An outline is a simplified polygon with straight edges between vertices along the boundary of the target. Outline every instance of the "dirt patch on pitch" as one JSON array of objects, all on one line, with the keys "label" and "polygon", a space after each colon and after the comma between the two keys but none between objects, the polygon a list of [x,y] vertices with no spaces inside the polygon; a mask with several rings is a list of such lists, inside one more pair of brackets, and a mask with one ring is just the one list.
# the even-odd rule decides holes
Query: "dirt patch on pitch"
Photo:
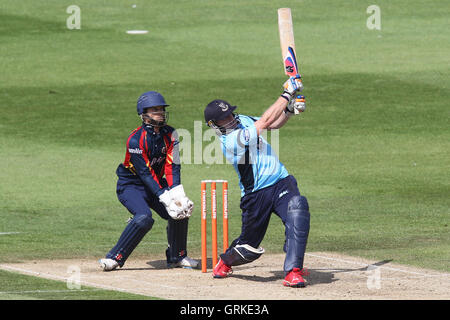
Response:
[{"label": "dirt patch on pitch", "polygon": [[176,269],[166,269],[165,257],[160,257],[144,260],[130,258],[124,268],[110,272],[103,272],[99,268],[96,260],[60,260],[30,261],[18,264],[1,264],[0,269],[8,270],[36,276],[64,281],[68,280],[72,285],[77,279],[77,271],[82,285],[122,291],[167,299],[184,300],[222,300],[259,300],[334,299],[450,299],[450,274],[395,264],[389,261],[376,261],[328,253],[308,253],[305,258],[305,264],[310,274],[306,277],[308,284],[307,288],[295,289],[281,286],[284,275],[282,269],[284,254],[265,254],[256,262],[246,265],[234,267],[234,273],[227,279],[213,279],[210,270],[205,274],[198,270]]}]

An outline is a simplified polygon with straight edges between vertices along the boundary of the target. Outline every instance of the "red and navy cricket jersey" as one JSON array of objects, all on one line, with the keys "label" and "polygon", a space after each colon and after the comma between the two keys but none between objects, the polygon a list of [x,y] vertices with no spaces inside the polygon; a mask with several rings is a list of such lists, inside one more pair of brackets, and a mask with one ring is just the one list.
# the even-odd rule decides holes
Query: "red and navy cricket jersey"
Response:
[{"label": "red and navy cricket jersey", "polygon": [[180,174],[180,165],[177,160],[179,159],[178,141],[176,137],[175,129],[169,126],[161,127],[159,133],[156,133],[151,125],[144,124],[132,131],[127,140],[125,160],[118,167],[116,173],[119,178],[118,184],[124,185],[129,184],[143,185],[152,193],[157,196],[163,193],[167,188],[171,188],[181,183]]}]

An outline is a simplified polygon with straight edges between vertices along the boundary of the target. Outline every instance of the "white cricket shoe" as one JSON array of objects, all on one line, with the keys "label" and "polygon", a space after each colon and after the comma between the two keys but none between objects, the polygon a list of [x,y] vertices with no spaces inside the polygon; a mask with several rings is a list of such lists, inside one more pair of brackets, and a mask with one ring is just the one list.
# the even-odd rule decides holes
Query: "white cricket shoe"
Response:
[{"label": "white cricket shoe", "polygon": [[117,261],[112,259],[104,258],[99,260],[99,263],[103,271],[111,271],[116,269],[119,265]]},{"label": "white cricket shoe", "polygon": [[176,263],[172,263],[168,264],[168,267],[171,268],[178,268],[193,269],[197,269],[199,266],[199,262],[186,256],[185,258]]}]

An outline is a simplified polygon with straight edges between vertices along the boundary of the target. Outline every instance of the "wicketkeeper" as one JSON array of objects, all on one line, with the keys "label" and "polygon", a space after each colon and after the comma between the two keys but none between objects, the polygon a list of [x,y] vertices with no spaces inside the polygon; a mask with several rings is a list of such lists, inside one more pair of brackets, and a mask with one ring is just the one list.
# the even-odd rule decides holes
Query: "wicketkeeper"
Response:
[{"label": "wicketkeeper", "polygon": [[292,116],[305,110],[304,97],[296,94],[303,89],[302,80],[298,77],[291,77],[284,85],[284,90],[280,97],[267,109],[261,117],[253,117],[234,114],[236,107],[223,100],[214,100],[207,105],[204,111],[204,115],[207,125],[215,130],[220,139],[223,152],[228,161],[232,163],[239,177],[241,192],[242,228],[240,236],[234,240],[225,253],[221,254],[220,259],[213,271],[214,278],[224,278],[232,273],[232,267],[252,262],[259,258],[265,251],[260,246],[268,226],[270,217],[273,212],[280,217],[285,227],[285,241],[284,250],[286,254],[284,265],[285,277],[283,285],[291,287],[305,287],[303,262],[310,226],[310,214],[307,199],[299,193],[296,179],[290,175],[261,134],[265,130],[281,128],[288,120]]},{"label": "wicketkeeper", "polygon": [[152,215],[152,210],[162,218],[168,221],[167,231],[168,245],[166,252],[168,267],[198,268],[198,262],[187,257],[187,247],[188,220],[193,210],[193,202],[187,198],[181,183],[178,143],[175,129],[167,125],[168,114],[166,110],[167,105],[163,96],[159,92],[150,91],[141,95],[137,102],[137,112],[142,120],[142,125],[134,130],[129,136],[126,143],[126,153],[124,162],[119,165],[116,171],[118,178],[116,192],[119,200],[133,216],[127,224],[116,245],[107,253],[106,258],[98,260],[104,271],[110,271],[123,266],[126,260],[143,238],[151,229],[154,223]]}]

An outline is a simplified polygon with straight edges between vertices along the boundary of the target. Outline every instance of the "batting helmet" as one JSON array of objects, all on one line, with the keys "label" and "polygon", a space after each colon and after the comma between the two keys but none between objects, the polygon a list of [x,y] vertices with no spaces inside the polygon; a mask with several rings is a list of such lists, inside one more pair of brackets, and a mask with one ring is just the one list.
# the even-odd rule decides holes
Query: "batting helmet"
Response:
[{"label": "batting helmet", "polygon": [[[236,106],[232,106],[226,101],[218,99],[212,101],[208,104],[204,110],[204,115],[205,121],[207,125],[215,130],[218,135],[226,134],[226,133],[235,129],[240,122],[238,116],[234,112],[237,107]],[[231,114],[233,115],[233,120],[222,126],[217,125],[217,121],[224,119]]]},{"label": "batting helmet", "polygon": [[234,110],[238,107],[234,106],[231,106],[228,102],[224,100],[217,99],[212,101],[208,104],[204,110],[204,113],[205,121],[208,125],[212,122],[210,121],[215,121],[220,120],[225,118],[230,114],[234,112]]}]

